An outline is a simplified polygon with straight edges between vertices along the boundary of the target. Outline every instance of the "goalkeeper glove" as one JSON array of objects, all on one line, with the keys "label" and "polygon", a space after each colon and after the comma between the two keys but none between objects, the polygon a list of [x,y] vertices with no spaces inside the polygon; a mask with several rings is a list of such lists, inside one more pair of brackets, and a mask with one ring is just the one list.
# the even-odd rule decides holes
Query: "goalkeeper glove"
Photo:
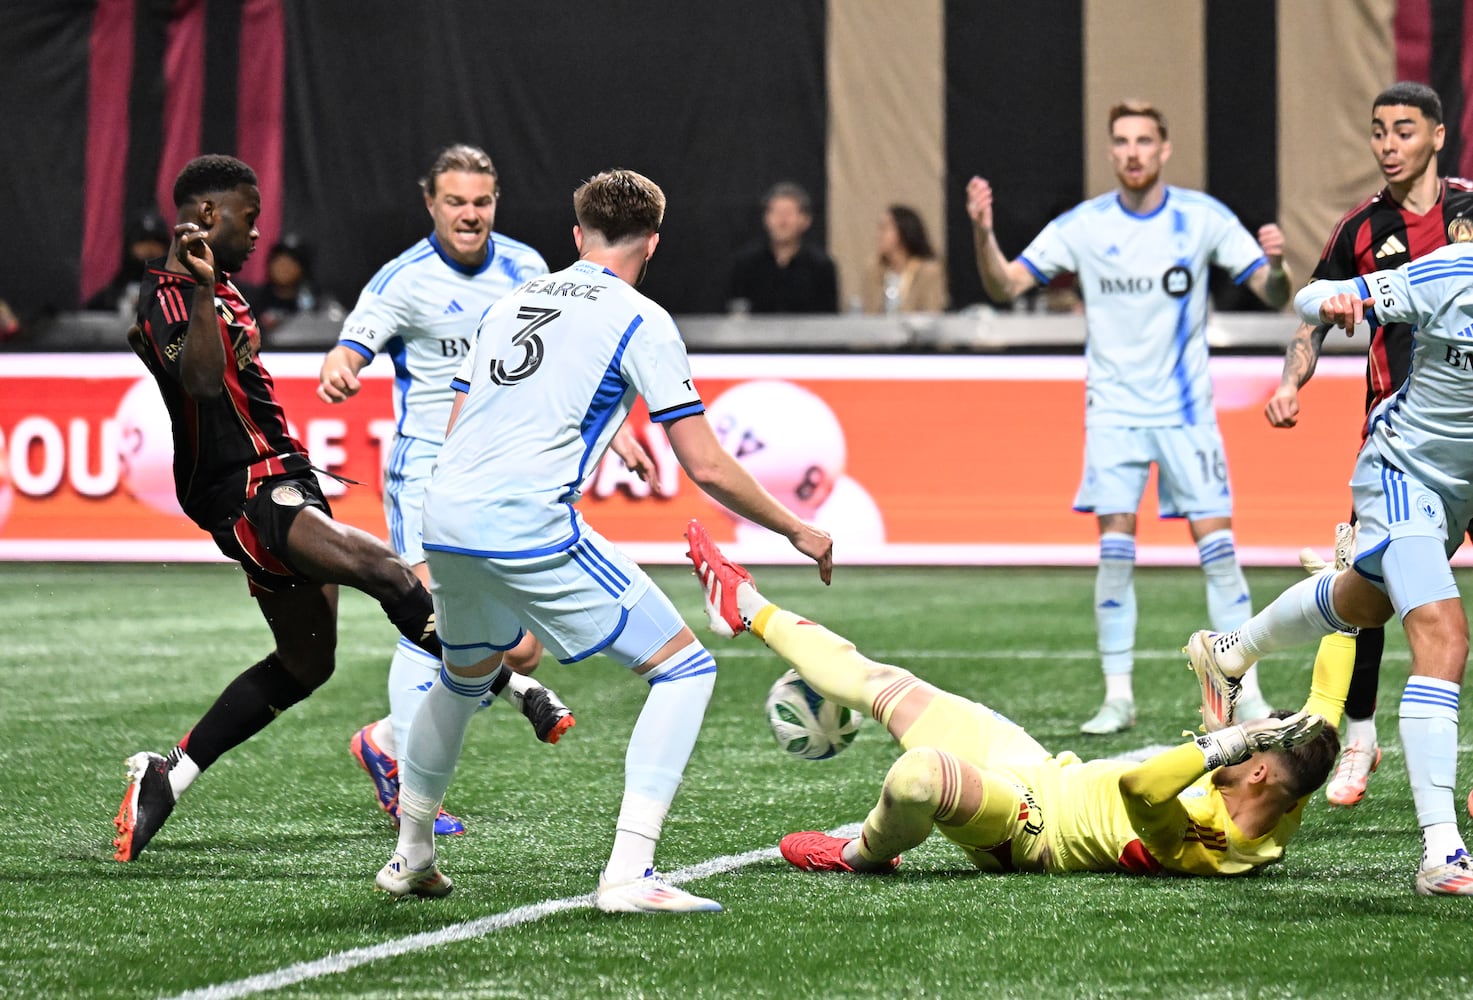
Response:
[{"label": "goalkeeper glove", "polygon": [[1283,719],[1270,718],[1256,720],[1228,727],[1198,736],[1194,741],[1202,753],[1207,770],[1243,762],[1257,752],[1294,747],[1313,739],[1326,722],[1322,716],[1301,712]]}]

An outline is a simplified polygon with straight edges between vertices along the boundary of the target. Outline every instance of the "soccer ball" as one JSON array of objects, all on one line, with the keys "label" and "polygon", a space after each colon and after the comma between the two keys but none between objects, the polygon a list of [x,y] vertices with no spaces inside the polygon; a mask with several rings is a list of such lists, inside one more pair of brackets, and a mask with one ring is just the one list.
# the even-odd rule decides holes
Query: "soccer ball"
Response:
[{"label": "soccer ball", "polygon": [[766,714],[775,739],[786,753],[805,759],[818,760],[833,757],[852,743],[862,720],[861,714],[826,700],[805,683],[795,671],[789,670],[773,684],[766,701]]}]

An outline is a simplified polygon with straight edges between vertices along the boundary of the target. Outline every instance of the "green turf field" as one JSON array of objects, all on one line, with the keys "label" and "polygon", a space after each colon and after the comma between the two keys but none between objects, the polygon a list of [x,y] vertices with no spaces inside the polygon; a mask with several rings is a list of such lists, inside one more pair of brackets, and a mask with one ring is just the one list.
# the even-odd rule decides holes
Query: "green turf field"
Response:
[{"label": "green turf field", "polygon": [[[441,865],[458,886],[448,900],[393,902],[370,888],[395,836],[346,747],[353,731],[383,711],[387,655],[395,637],[370,599],[344,593],[338,673],[328,685],[200,778],[139,862],[111,861],[111,820],[123,789],[122,758],[142,748],[166,752],[231,677],[267,652],[268,635],[234,567],[0,566],[0,756],[5,847],[0,858],[0,996],[28,997],[280,996],[285,997],[1416,997],[1473,995],[1473,900],[1416,898],[1410,885],[1420,848],[1393,717],[1408,659],[1399,629],[1391,629],[1382,687],[1384,764],[1359,808],[1336,813],[1316,798],[1284,865],[1252,877],[1221,881],[1092,876],[980,876],[940,837],[911,853],[893,878],[820,877],[791,870],[772,850],[787,831],[861,821],[893,756],[886,735],[867,722],[851,750],[825,763],[786,759],[769,737],[760,704],[780,665],[755,639],[708,640],[722,667],[702,738],[666,827],[658,861],[665,872],[710,873],[687,884],[727,906],[723,915],[606,916],[587,902],[611,842],[626,740],[645,687],[603,658],[567,668],[545,659],[539,676],[575,708],[579,725],[555,748],[536,743],[523,719],[502,705],[474,720],[448,805],[471,829],[441,846]],[[1204,615],[1199,571],[1139,570],[1138,727],[1117,737],[1083,738],[1074,731],[1100,699],[1091,610],[1093,570],[850,569],[841,567],[827,590],[807,570],[758,570],[764,593],[852,637],[863,650],[1006,712],[1050,747],[1098,757],[1174,741],[1194,720],[1196,686],[1177,649]],[[1275,705],[1298,706],[1307,691],[1309,652],[1266,663],[1264,689]],[[704,622],[691,576],[662,568],[654,574],[695,626]],[[1249,573],[1260,604],[1296,578],[1288,572]],[[1460,756],[1460,791],[1473,780],[1466,730]]]}]

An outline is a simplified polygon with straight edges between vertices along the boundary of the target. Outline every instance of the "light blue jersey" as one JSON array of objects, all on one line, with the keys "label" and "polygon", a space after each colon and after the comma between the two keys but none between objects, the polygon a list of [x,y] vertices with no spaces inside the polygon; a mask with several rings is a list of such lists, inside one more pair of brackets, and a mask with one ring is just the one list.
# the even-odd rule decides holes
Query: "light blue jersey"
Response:
[{"label": "light blue jersey", "polygon": [[1090,199],[1049,223],[1018,258],[1042,285],[1060,273],[1075,272],[1086,304],[1086,426],[1175,426],[1215,423],[1205,335],[1209,264],[1224,268],[1239,284],[1266,262],[1258,242],[1223,204],[1200,192],[1168,186],[1162,206],[1144,216],[1127,211],[1116,192]]},{"label": "light blue jersey", "polygon": [[451,259],[432,233],[380,269],[362,291],[354,310],[346,317],[338,342],[371,359],[381,352],[392,358],[396,373],[393,402],[397,433],[402,437],[442,443],[454,395],[450,382],[472,346],[478,321],[488,308],[526,280],[548,273],[546,263],[534,249],[500,234],[492,233],[487,258],[478,268],[469,268]]},{"label": "light blue jersey", "polygon": [[492,307],[482,319],[471,354],[454,381],[456,389],[467,393],[455,425],[445,442],[425,500],[424,549],[497,558],[524,558],[568,550],[585,531],[573,504],[639,394],[656,423],[704,412],[678,329],[666,311],[603,267],[581,260],[565,270],[526,283]]},{"label": "light blue jersey", "polygon": [[1412,363],[1408,380],[1370,413],[1367,441],[1392,467],[1441,494],[1456,535],[1473,511],[1473,377],[1473,244],[1456,242],[1394,270],[1380,271],[1345,281],[1316,281],[1305,287],[1295,299],[1295,306],[1306,323],[1318,323],[1319,304],[1336,293],[1347,292],[1375,300],[1366,318],[1373,326],[1395,321],[1415,326]]}]

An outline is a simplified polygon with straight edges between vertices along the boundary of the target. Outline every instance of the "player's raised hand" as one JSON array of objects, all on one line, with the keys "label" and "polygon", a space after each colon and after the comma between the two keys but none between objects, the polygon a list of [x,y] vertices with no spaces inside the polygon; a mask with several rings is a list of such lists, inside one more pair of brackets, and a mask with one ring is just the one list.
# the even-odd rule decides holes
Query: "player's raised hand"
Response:
[{"label": "player's raised hand", "polygon": [[813,525],[804,523],[790,539],[794,547],[817,563],[822,582],[826,585],[830,584],[832,573],[832,539],[828,532]]},{"label": "player's raised hand", "polygon": [[1319,316],[1321,321],[1343,329],[1349,334],[1364,319],[1366,308],[1372,305],[1374,300],[1350,293],[1343,292],[1331,296],[1320,303]]},{"label": "player's raised hand", "polygon": [[1266,405],[1265,414],[1271,425],[1277,428],[1291,428],[1296,426],[1299,411],[1298,388],[1282,384],[1275,391]]},{"label": "player's raised hand", "polygon": [[1258,242],[1263,252],[1272,265],[1283,260],[1285,241],[1282,231],[1276,224],[1271,223],[1261,226],[1257,232]]},{"label": "player's raised hand", "polygon": [[993,230],[993,194],[989,182],[978,176],[973,176],[968,183],[966,189],[966,210],[974,225],[981,231],[989,233]]},{"label": "player's raised hand", "polygon": [[1319,733],[1326,720],[1321,716],[1302,711],[1282,719],[1272,718],[1252,720],[1241,725],[1250,753],[1279,749],[1288,749],[1310,741]]},{"label": "player's raised hand", "polygon": [[215,270],[213,253],[206,239],[208,231],[193,223],[186,223],[175,226],[175,257],[198,283],[211,287],[215,285]]}]

